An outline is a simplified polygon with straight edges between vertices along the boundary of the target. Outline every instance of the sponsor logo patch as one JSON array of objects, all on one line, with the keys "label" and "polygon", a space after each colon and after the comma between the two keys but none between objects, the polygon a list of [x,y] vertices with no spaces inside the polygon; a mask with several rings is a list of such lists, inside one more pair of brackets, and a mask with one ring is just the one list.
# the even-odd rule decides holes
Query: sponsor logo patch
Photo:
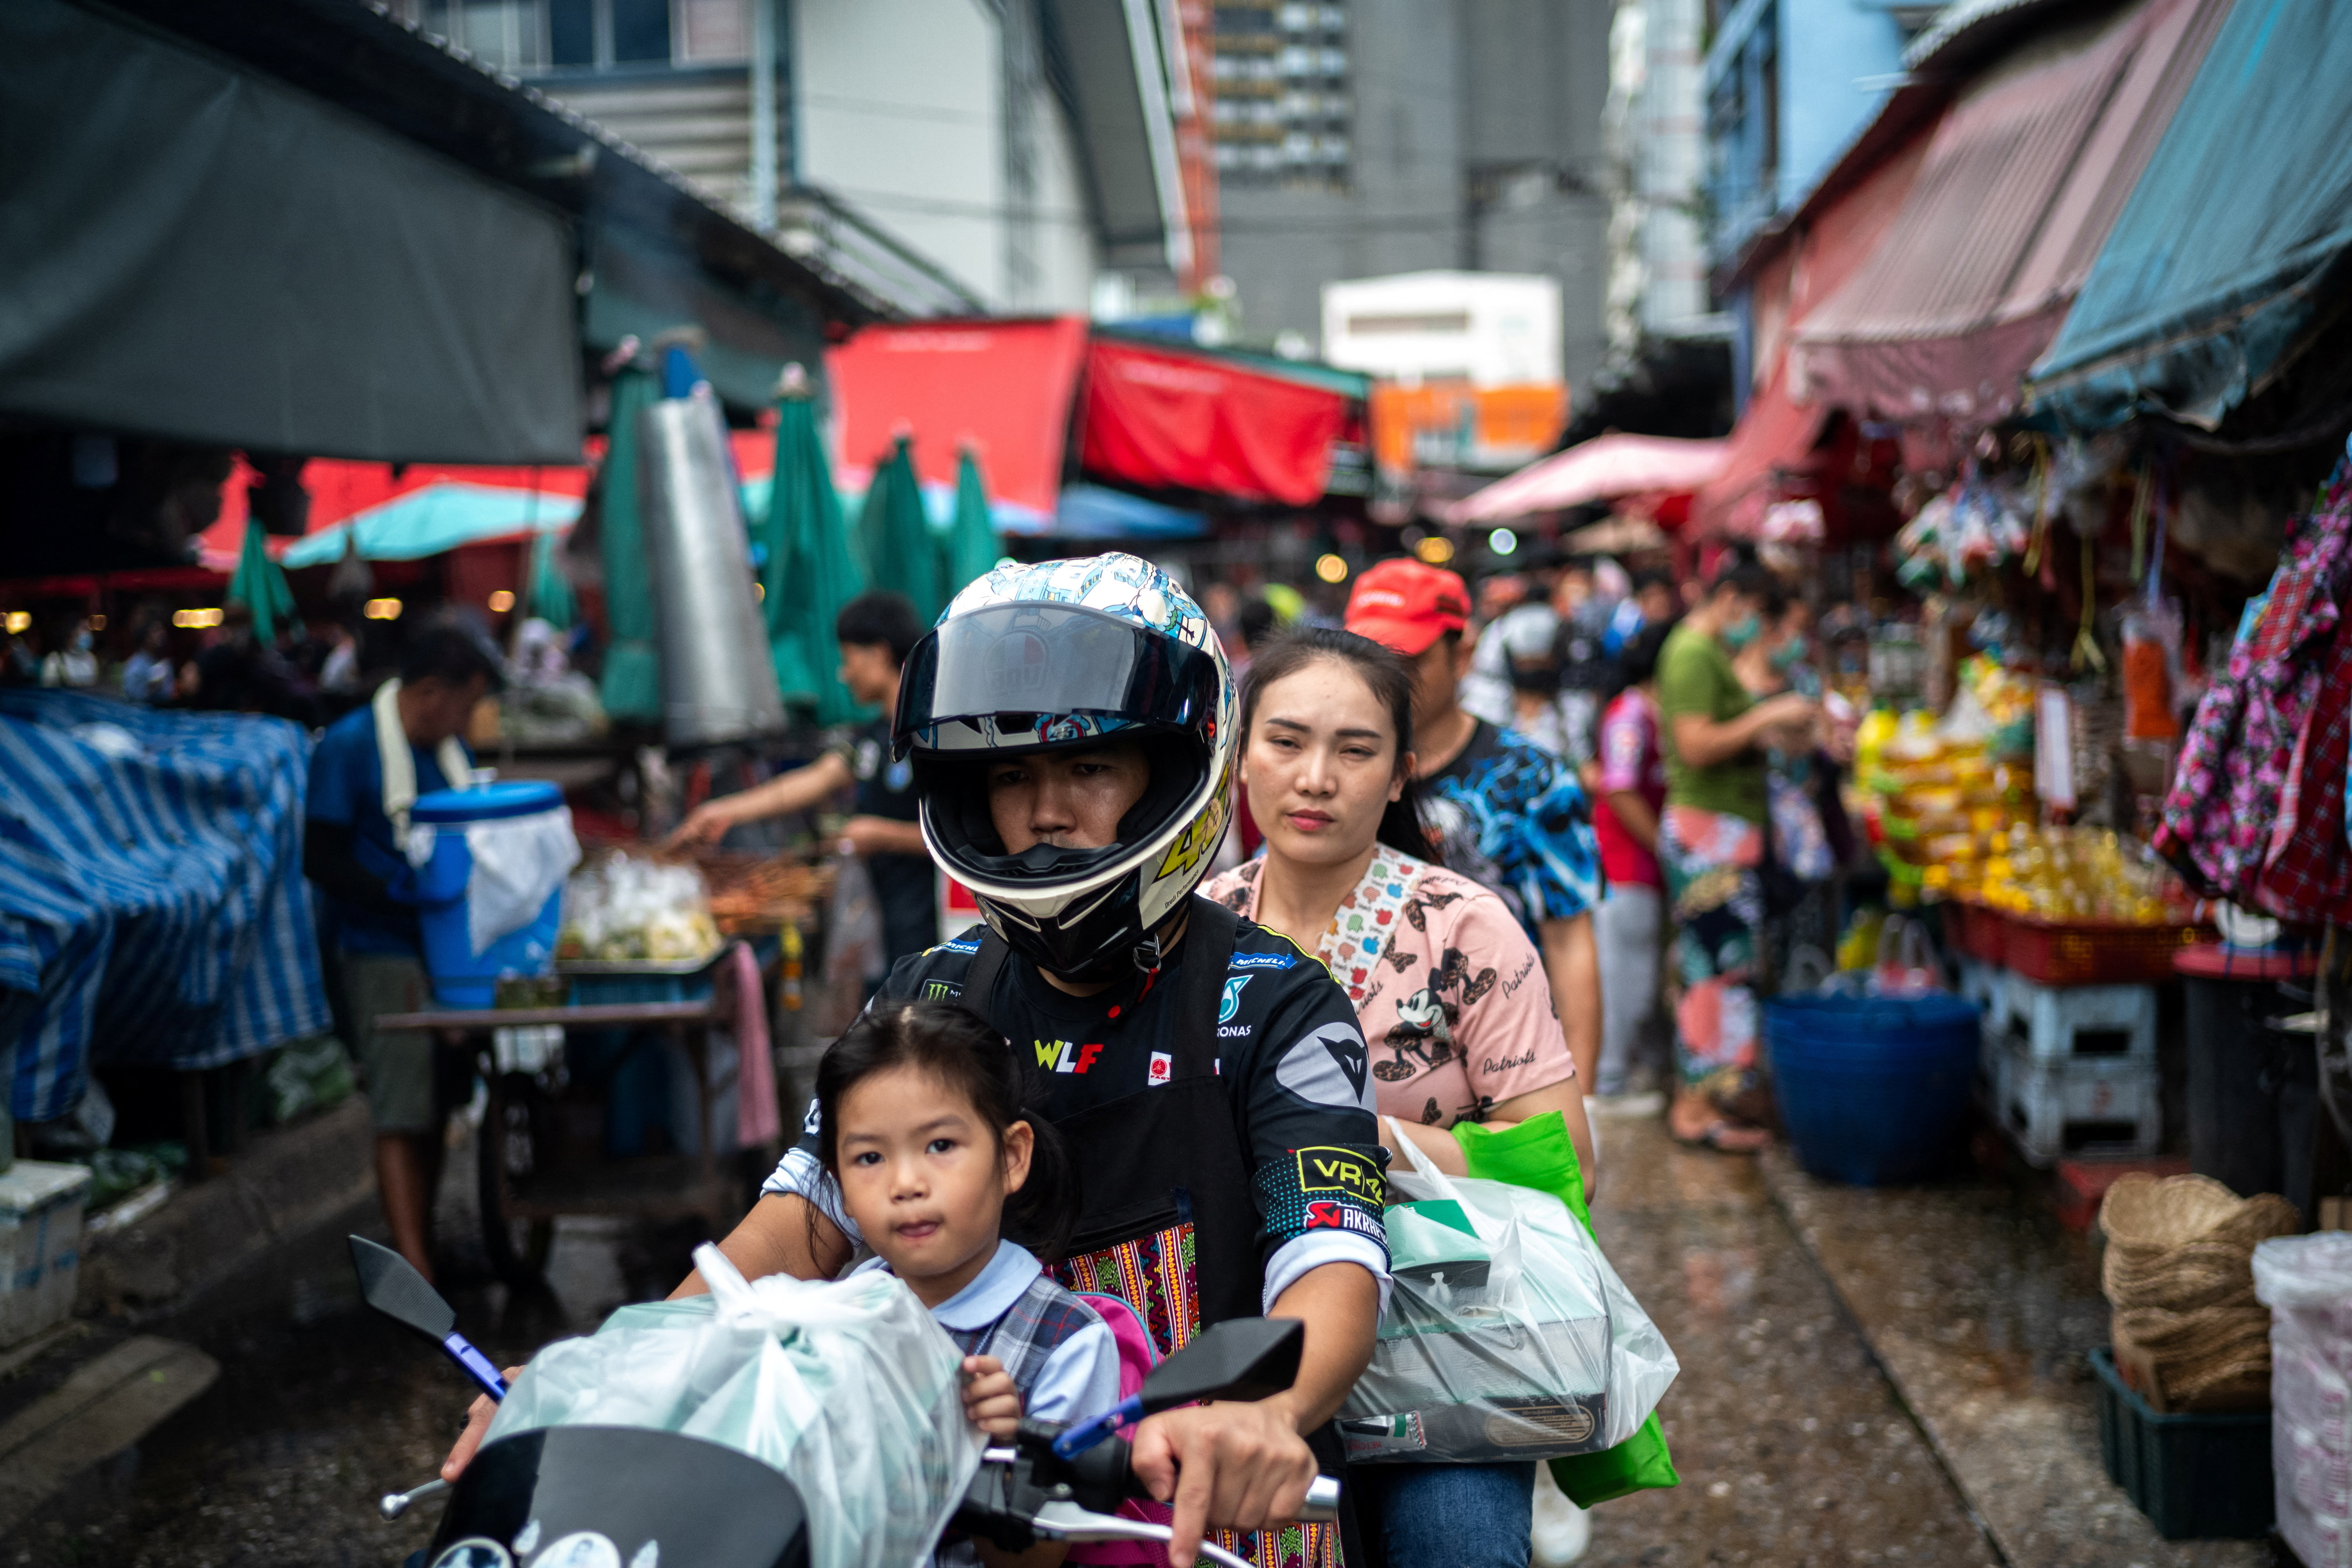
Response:
[{"label": "sponsor logo patch", "polygon": [[1224,982],[1217,1019],[1220,1024],[1230,1023],[1236,1014],[1242,990],[1253,977],[1245,975],[1229,978]]},{"label": "sponsor logo patch", "polygon": [[923,996],[926,1000],[953,999],[961,995],[961,988],[941,980],[926,981]]},{"label": "sponsor logo patch", "polygon": [[1306,1229],[1336,1228],[1379,1237],[1385,1245],[1386,1232],[1381,1221],[1361,1208],[1339,1200],[1313,1200],[1307,1205]]},{"label": "sponsor logo patch", "polygon": [[1229,962],[1229,969],[1267,969],[1286,970],[1297,961],[1294,956],[1276,953],[1247,953],[1234,955]]},{"label": "sponsor logo patch", "polygon": [[1219,1039],[1248,1039],[1253,1031],[1255,1026],[1246,1024],[1220,1026],[1216,1031]]},{"label": "sponsor logo patch", "polygon": [[1339,1192],[1377,1206],[1383,1203],[1385,1182],[1378,1167],[1368,1158],[1344,1147],[1311,1146],[1295,1151],[1300,1189],[1305,1193]]},{"label": "sponsor logo patch", "polygon": [[1160,1085],[1171,1082],[1172,1075],[1172,1057],[1170,1052],[1153,1051],[1150,1057],[1147,1082],[1151,1085]]},{"label": "sponsor logo patch", "polygon": [[1042,1069],[1056,1072],[1081,1075],[1086,1074],[1105,1048],[1100,1042],[1076,1043],[1066,1040],[1039,1040],[1033,1041],[1037,1065]]}]

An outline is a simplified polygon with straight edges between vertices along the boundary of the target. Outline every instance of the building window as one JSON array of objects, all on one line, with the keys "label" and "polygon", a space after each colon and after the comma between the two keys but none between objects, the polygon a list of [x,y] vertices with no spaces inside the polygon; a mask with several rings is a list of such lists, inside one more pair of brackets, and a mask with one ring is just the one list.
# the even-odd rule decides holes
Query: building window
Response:
[{"label": "building window", "polygon": [[1346,6],[1292,1],[1277,5],[1220,5],[1215,7],[1211,73],[1216,99],[1212,122],[1220,179],[1235,184],[1343,186],[1349,182],[1352,151],[1352,114]]},{"label": "building window", "polygon": [[749,57],[751,3],[775,4],[775,0],[411,0],[418,24],[496,68],[516,71],[641,68],[648,65],[740,63]]}]

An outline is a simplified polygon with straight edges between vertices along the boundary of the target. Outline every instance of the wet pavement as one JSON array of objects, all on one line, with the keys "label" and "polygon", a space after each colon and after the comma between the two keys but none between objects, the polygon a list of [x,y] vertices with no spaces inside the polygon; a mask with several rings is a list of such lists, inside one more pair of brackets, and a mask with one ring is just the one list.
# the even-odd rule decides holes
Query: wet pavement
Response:
[{"label": "wet pavement", "polygon": [[[1674,1146],[1654,1119],[1601,1121],[1607,1183],[1596,1215],[1610,1258],[1675,1345],[1683,1373],[1660,1412],[1684,1484],[1606,1503],[1593,1513],[1593,1568],[1695,1568],[1700,1564],[2013,1564],[2015,1568],[2237,1568],[2264,1560],[2259,1543],[2162,1543],[2100,1474],[2079,1350],[2103,1337],[2104,1317],[2086,1249],[1998,1184],[1865,1193],[1812,1184],[1778,1158],[1764,1163]],[[430,1536],[435,1504],[390,1527],[376,1519],[374,1499],[432,1476],[468,1399],[463,1382],[430,1348],[363,1310],[352,1285],[340,1234],[321,1232],[203,1319],[163,1326],[221,1361],[219,1384],[100,1472],[86,1475],[0,1543],[0,1566],[100,1563],[131,1568],[396,1563]],[[584,1219],[559,1226],[546,1291],[520,1292],[461,1277],[449,1287],[461,1329],[502,1362],[593,1325],[621,1301],[660,1296],[684,1272],[692,1235]],[[470,1235],[466,1183],[452,1179],[442,1198],[445,1235]]]},{"label": "wet pavement", "polygon": [[2263,1542],[2164,1542],[2101,1467],[2087,1350],[2108,1343],[2108,1314],[2091,1241],[2063,1229],[2026,1183],[2016,1188],[1996,1176],[1907,1189],[1853,1189],[1809,1178],[1779,1149],[1764,1164],[1766,1181],[1906,1400],[2009,1561],[2019,1568],[2247,1568],[2272,1561]]},{"label": "wet pavement", "polygon": [[1672,1343],[1683,1370],[1659,1412],[1683,1484],[1606,1503],[1592,1512],[1591,1568],[1689,1568],[1700,1564],[1898,1564],[1905,1568],[1991,1564],[1998,1561],[1961,1498],[1773,1202],[1754,1160],[1674,1145],[1655,1120],[1600,1120],[1604,1186],[1594,1214],[1604,1251]]}]

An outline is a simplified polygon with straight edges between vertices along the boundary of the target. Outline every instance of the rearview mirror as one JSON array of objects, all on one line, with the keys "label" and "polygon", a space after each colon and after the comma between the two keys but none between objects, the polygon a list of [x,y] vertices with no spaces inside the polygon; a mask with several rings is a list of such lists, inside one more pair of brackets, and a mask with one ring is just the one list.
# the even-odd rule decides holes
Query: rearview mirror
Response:
[{"label": "rearview mirror", "polygon": [[1230,1320],[1213,1326],[1148,1375],[1138,1396],[1144,1415],[1187,1404],[1213,1400],[1255,1401],[1287,1390],[1295,1383],[1304,1346],[1305,1323],[1294,1319],[1249,1318]]}]

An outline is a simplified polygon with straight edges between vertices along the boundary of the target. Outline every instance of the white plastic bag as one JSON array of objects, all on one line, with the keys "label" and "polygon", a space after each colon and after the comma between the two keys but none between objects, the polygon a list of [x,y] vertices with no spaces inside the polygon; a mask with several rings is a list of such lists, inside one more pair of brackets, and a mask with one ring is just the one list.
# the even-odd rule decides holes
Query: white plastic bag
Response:
[{"label": "white plastic bag", "polygon": [[784,1472],[801,1490],[810,1520],[812,1568],[912,1568],[925,1562],[979,1467],[983,1439],[962,1412],[958,1349],[899,1280],[876,1270],[838,1281],[804,1281],[780,1274],[748,1282],[708,1243],[694,1253],[710,1295],[618,1309],[593,1335],[551,1344],[531,1360],[499,1409],[488,1437],[565,1425],[624,1426],[675,1432],[734,1448]]},{"label": "white plastic bag", "polygon": [[546,811],[468,824],[463,831],[472,863],[467,890],[468,935],[473,953],[479,955],[499,939],[531,924],[581,860],[581,853],[568,807],[560,806]]},{"label": "white plastic bag", "polygon": [[1395,1281],[1370,1365],[1341,1409],[1339,1422],[1350,1462],[1478,1463],[1539,1458],[1607,1449],[1633,1436],[1678,1374],[1678,1364],[1664,1338],[1563,1202],[1554,1195],[1496,1181],[1446,1176],[1391,1121],[1391,1142],[1412,1168],[1390,1172],[1392,1196],[1405,1200],[1386,1211]]}]

